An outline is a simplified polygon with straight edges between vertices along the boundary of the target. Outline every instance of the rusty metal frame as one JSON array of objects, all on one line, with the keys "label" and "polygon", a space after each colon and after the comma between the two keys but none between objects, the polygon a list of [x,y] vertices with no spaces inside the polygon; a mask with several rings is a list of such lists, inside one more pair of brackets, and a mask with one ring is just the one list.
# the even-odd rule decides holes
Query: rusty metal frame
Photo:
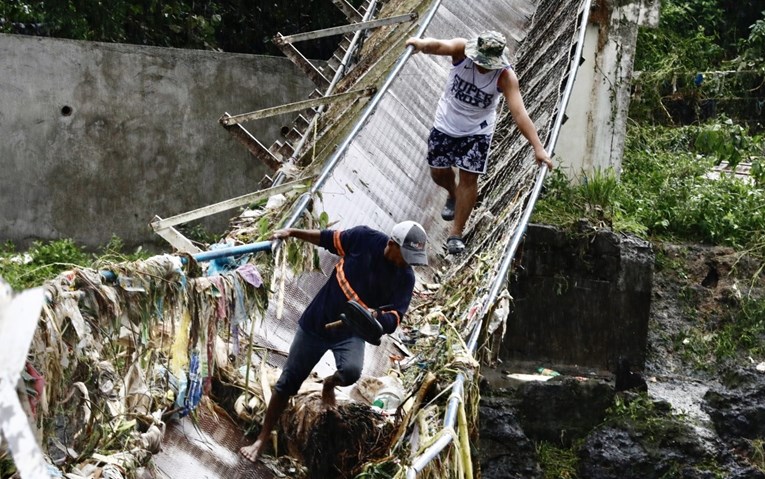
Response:
[{"label": "rusty metal frame", "polygon": [[272,41],[277,45],[281,45],[285,43],[292,43],[348,33],[363,30],[401,23],[414,21],[419,17],[415,11],[411,13],[405,14],[379,19],[368,21],[363,21],[346,25],[286,36],[277,35]]},{"label": "rusty metal frame", "polygon": [[332,103],[336,101],[352,98],[353,99],[362,97],[371,96],[376,92],[376,88],[363,88],[349,91],[333,95],[326,96],[314,99],[300,101],[259,110],[253,112],[230,116],[223,115],[218,121],[225,126],[240,124],[247,121],[255,120],[277,115],[310,109]]},{"label": "rusty metal frame", "polygon": [[333,4],[339,9],[341,10],[348,20],[350,22],[359,22],[362,18],[362,14],[355,8],[349,3],[345,0],[332,0]]},{"label": "rusty metal frame", "polygon": [[303,71],[316,86],[321,89],[326,89],[330,83],[328,79],[323,75],[321,71],[317,68],[296,48],[290,43],[281,41],[284,37],[278,32],[275,38],[274,36],[274,42],[287,57],[302,71]]}]

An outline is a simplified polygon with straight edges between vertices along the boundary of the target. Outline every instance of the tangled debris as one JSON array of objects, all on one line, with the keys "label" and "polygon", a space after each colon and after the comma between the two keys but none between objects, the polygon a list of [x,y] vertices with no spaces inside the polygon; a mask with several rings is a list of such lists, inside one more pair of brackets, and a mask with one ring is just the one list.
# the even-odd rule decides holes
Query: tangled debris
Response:
[{"label": "tangled debris", "polygon": [[369,461],[374,461],[387,456],[395,427],[379,412],[362,403],[350,402],[340,404],[335,408],[326,408],[318,394],[299,397],[285,413],[282,420],[289,454],[299,459],[308,469],[310,478],[323,478],[327,477],[350,478],[355,476],[362,465]]},{"label": "tangled debris", "polygon": [[[161,445],[166,424],[180,416],[193,415],[200,405],[238,417],[244,429],[259,425],[276,372],[254,339],[254,327],[265,315],[277,283],[318,267],[314,249],[288,242],[277,262],[247,258],[213,266],[218,273],[210,276],[192,258],[166,255],[128,264],[106,265],[99,271],[75,267],[45,285],[48,298],[30,354],[24,388],[20,393],[53,468],[70,479],[105,477],[116,479],[133,476]],[[368,477],[403,477],[412,459],[445,435],[453,436],[450,447],[418,477],[471,477],[470,444],[478,412],[477,364],[465,344],[465,335],[482,320],[485,329],[479,348],[499,344],[488,340],[493,330],[504,332],[503,320],[491,322],[484,319],[499,317],[502,305],[486,304],[488,284],[495,278],[507,240],[515,230],[536,171],[517,132],[496,141],[494,169],[480,191],[482,204],[466,228],[471,250],[436,274],[435,284],[419,290],[402,327],[408,351],[392,361],[408,394],[394,417],[382,415],[362,402],[344,403],[334,411],[323,410],[312,395],[296,397],[283,425],[288,453],[301,458],[315,477],[364,475]],[[296,196],[288,195],[260,214],[240,215],[227,239],[237,244],[260,240],[284,219]],[[311,163],[298,176],[309,179],[348,124],[341,123],[338,128],[316,128]],[[457,373],[467,378],[459,404],[456,430],[442,428],[445,406]],[[407,27],[386,27],[366,42],[368,46],[397,44],[412,31]],[[367,66],[371,73],[352,76],[353,80],[376,83],[393,57],[389,54],[381,61]],[[361,105],[330,107],[325,124],[351,120]],[[305,216],[303,227],[325,227],[332,224],[324,212]],[[387,2],[386,9],[401,5],[421,9],[427,2]],[[498,130],[514,131],[509,115],[503,114]],[[543,0],[539,9],[549,10],[557,3]],[[532,43],[524,53],[533,60]],[[545,138],[546,126],[540,123],[540,136]],[[544,78],[563,78],[547,71]]]}]

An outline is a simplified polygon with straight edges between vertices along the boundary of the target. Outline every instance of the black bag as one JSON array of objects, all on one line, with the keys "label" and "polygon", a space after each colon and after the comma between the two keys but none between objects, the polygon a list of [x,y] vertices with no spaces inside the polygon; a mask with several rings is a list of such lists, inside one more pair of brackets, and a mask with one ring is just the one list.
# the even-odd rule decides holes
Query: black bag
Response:
[{"label": "black bag", "polygon": [[384,333],[382,326],[376,318],[371,314],[369,310],[352,300],[346,303],[340,316],[340,320],[358,336],[368,343],[378,346],[381,344],[381,338]]}]

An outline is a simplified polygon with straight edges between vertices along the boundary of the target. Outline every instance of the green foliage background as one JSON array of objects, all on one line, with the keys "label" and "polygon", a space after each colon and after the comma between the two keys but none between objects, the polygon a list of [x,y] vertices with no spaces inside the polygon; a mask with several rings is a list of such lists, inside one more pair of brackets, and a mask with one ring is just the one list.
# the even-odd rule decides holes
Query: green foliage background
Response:
[{"label": "green foliage background", "polygon": [[748,129],[762,130],[762,105],[765,99],[765,5],[761,2],[733,2],[725,0],[662,0],[659,29],[642,28],[639,33],[634,67],[636,74],[633,84],[634,93],[631,115],[636,121],[674,125],[710,119],[721,112],[745,122]]},{"label": "green foliage background", "polygon": [[[714,92],[719,98],[750,96],[754,102],[765,102],[751,95],[765,95],[765,4],[755,5],[753,1],[734,5],[722,0],[663,0],[659,29],[642,28],[639,33],[635,69],[641,73],[635,80],[621,173],[602,171],[582,175],[572,185],[561,172],[554,172],[548,181],[543,199],[537,204],[534,220],[558,224],[570,224],[582,217],[622,230],[654,238],[733,246],[761,254],[765,252],[765,145],[761,121],[753,122],[720,114],[709,118],[692,115],[689,122],[666,116],[669,98],[696,110],[708,93],[692,83],[675,83],[672,95],[665,95],[668,80],[704,70],[729,70],[733,79],[724,90]],[[749,183],[727,174],[715,179],[710,173],[714,166],[724,162],[734,167],[744,161],[752,163]],[[747,69],[742,78],[756,77],[760,83],[753,90],[746,81],[737,80],[737,69]]]},{"label": "green foliage background", "polygon": [[[285,35],[330,27],[348,23],[343,14],[328,0],[254,1],[232,0],[99,0],[54,0],[40,1],[18,0],[0,0],[0,33],[30,33],[62,38],[183,48],[212,49],[230,52],[281,55],[280,50],[267,41],[279,32]],[[328,58],[336,47],[338,38],[332,37],[299,44],[300,51],[309,58]],[[351,0],[351,5],[358,6],[362,0]]]}]

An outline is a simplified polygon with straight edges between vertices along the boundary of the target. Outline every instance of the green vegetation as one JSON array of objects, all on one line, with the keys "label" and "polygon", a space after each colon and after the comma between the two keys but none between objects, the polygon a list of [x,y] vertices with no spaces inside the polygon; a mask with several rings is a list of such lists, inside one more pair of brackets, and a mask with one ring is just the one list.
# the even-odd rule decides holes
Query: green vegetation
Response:
[{"label": "green vegetation", "polygon": [[47,242],[35,242],[27,251],[17,251],[16,247],[10,242],[0,246],[0,276],[17,290],[38,286],[62,272],[78,266],[83,267],[95,267],[104,262],[111,262],[132,261],[150,256],[139,248],[133,253],[124,253],[124,244],[119,238],[113,237],[108,244],[101,248],[95,253],[89,253],[69,239]]},{"label": "green vegetation", "polygon": [[[549,176],[543,196],[535,207],[533,221],[569,226],[584,218],[593,224],[642,236],[655,242],[692,243],[735,248],[739,255],[747,254],[762,263],[765,257],[765,139],[760,108],[765,101],[765,10],[762,5],[734,4],[725,0],[663,0],[659,29],[641,28],[637,47],[630,115],[620,175],[611,170],[581,174],[573,183],[559,170]],[[762,268],[754,273],[751,283],[731,293],[722,312],[703,304],[705,293],[689,279],[691,256],[668,256],[658,249],[656,267],[676,277],[688,327],[667,337],[689,366],[707,370],[725,360],[749,356],[758,357],[765,352],[765,301],[753,294],[761,285]],[[713,168],[724,163],[733,168],[745,161],[752,164],[747,181],[727,173],[713,173]],[[698,25],[689,31],[686,25]]]},{"label": "green vegetation", "polygon": [[607,411],[606,423],[619,422],[633,422],[646,425],[649,430],[655,427],[658,421],[660,421],[666,414],[660,410],[654,402],[645,394],[639,394],[634,396],[628,397],[617,395],[614,398],[614,403]]},{"label": "green vegetation", "polygon": [[664,0],[661,7],[660,25],[658,29],[640,29],[635,64],[636,77],[633,84],[634,93],[630,116],[637,121],[674,125],[714,118],[720,111],[736,117],[753,128],[761,129],[761,103],[765,95],[763,80],[765,71],[765,9],[756,2],[733,2],[726,0],[694,0],[690,1]]},{"label": "green vegetation", "polygon": [[708,321],[699,323],[688,330],[677,334],[672,339],[676,350],[682,351],[683,360],[699,369],[706,370],[714,369],[726,359],[745,357],[761,357],[765,352],[765,300],[743,297],[739,307],[731,309],[725,317],[719,318],[719,322]]},{"label": "green vegetation", "polygon": [[[765,9],[752,4],[733,4],[726,0],[662,0],[659,29],[641,28],[637,44],[630,117],[620,175],[612,171],[596,171],[570,184],[560,171],[550,176],[544,197],[537,205],[534,220],[567,226],[580,218],[655,239],[733,246],[762,255],[765,248],[765,140],[762,134],[761,113],[752,121],[746,110],[765,102]],[[747,183],[725,174],[718,179],[709,178],[712,167],[724,163],[733,169],[742,162],[751,162],[751,182]],[[716,107],[730,100],[740,107],[731,111]],[[725,72],[725,78],[711,77],[706,72]],[[689,31],[687,25],[698,26]]]},{"label": "green vegetation", "polygon": [[569,448],[562,448],[546,441],[535,442],[536,451],[543,474],[544,479],[576,479],[579,460],[577,452],[582,443],[575,443]]},{"label": "green vegetation", "polygon": [[761,471],[765,472],[765,440],[761,439],[757,439],[749,441],[748,440],[751,451],[750,457],[752,464],[756,467]]},{"label": "green vegetation", "polygon": [[[0,33],[24,33],[82,40],[127,43],[184,48],[211,49],[243,53],[282,54],[269,40],[279,31],[285,35],[331,27],[348,23],[342,13],[329,2],[314,0],[300,0],[296,2],[248,2],[241,0],[209,0],[203,1],[181,0],[113,0],[106,2],[94,2],[82,0],[52,0],[41,2],[22,0],[0,0]],[[337,38],[325,38],[300,45],[301,51],[310,58],[327,58],[336,47]],[[351,4],[359,6],[360,0],[351,0]]]},{"label": "green vegetation", "polygon": [[[589,177],[582,175],[581,183],[570,185],[562,172],[554,171],[548,182],[546,191],[535,210],[535,221],[566,225],[584,217],[597,224],[604,223],[619,231],[625,231],[658,239],[697,242],[758,250],[762,254],[765,229],[765,194],[763,173],[753,174],[754,184],[744,182],[725,173],[715,180],[708,175],[719,157],[729,150],[722,139],[737,135],[741,132],[734,125],[714,123],[706,125],[672,128],[634,125],[628,131],[621,183],[612,171],[597,171]],[[765,144],[762,138],[743,135],[735,155],[761,151]],[[712,144],[711,137],[718,138],[719,151]]]}]

